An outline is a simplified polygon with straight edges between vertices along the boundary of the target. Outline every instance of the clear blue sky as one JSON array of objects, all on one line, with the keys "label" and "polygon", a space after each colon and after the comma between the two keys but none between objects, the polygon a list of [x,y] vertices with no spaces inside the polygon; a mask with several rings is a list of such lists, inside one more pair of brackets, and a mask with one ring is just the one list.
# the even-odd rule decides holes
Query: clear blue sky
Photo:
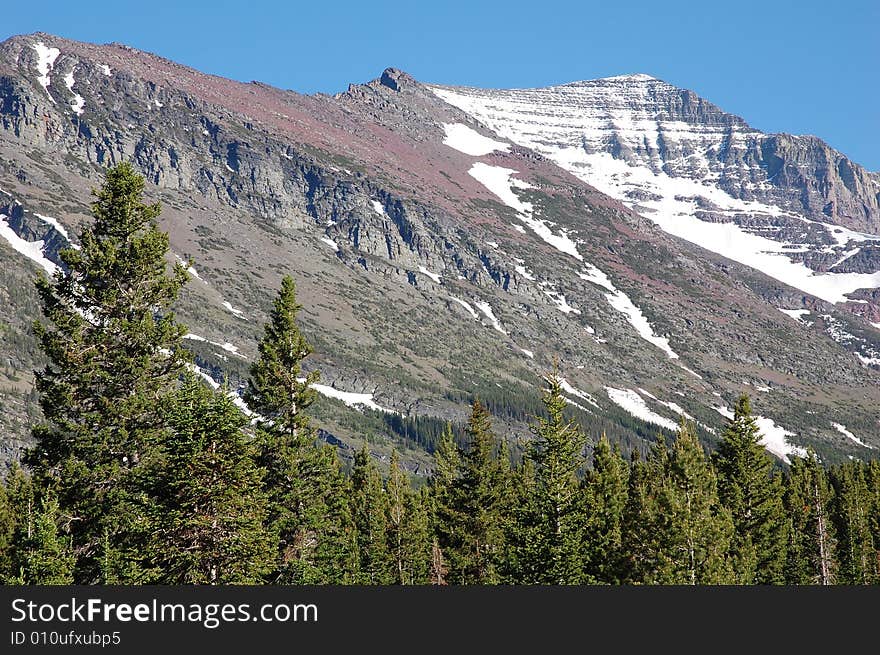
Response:
[{"label": "clear blue sky", "polygon": [[202,2],[150,0],[140,2],[47,0],[3,3],[0,39],[16,34],[43,31],[93,43],[122,42],[218,75],[245,81],[258,80],[303,92],[335,92],[375,77],[387,66],[398,66],[424,81],[492,87],[528,87],[642,71],[693,90],[761,130],[817,135],[871,170],[880,171],[880,0],[710,0],[684,2],[676,0],[533,0],[529,2],[492,0],[318,1],[249,0]]}]

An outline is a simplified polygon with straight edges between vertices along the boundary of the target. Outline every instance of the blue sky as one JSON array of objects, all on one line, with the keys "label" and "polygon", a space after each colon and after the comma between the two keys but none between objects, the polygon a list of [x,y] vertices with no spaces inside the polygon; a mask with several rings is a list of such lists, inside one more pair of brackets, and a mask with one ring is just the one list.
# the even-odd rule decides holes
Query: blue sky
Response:
[{"label": "blue sky", "polygon": [[645,72],[694,91],[763,130],[817,135],[871,170],[880,171],[880,6],[879,0],[723,1],[630,0],[436,1],[331,2],[266,0],[195,2],[152,0],[145,2],[43,0],[39,3],[8,2],[0,22],[0,39],[16,34],[44,31],[74,39],[102,43],[117,41],[156,53],[207,72],[245,81],[256,80],[303,92],[338,92],[350,83],[372,80],[387,66],[402,68],[423,81],[493,87],[529,87],[634,72]]}]

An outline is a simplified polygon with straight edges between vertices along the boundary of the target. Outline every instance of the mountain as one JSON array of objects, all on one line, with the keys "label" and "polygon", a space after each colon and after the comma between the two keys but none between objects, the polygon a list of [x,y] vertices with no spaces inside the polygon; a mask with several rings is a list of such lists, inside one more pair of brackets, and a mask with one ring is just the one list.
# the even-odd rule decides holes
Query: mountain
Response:
[{"label": "mountain", "polygon": [[[658,430],[671,431],[682,414],[697,421],[701,438],[709,444],[739,392],[752,393],[768,448],[783,460],[811,445],[826,461],[871,456],[880,445],[880,338],[876,273],[877,198],[868,191],[878,178],[851,163],[820,167],[819,158],[846,160],[816,139],[762,135],[689,92],[637,75],[539,90],[487,91],[426,85],[395,69],[337,95],[311,95],[217,78],[120,44],[91,45],[38,34],[10,38],[0,45],[0,385],[2,455],[9,460],[28,442],[27,424],[39,419],[30,382],[40,359],[28,328],[40,310],[30,281],[39,270],[55,270],[58,249],[72,241],[88,216],[89,189],[99,185],[106,165],[130,159],[148,180],[148,197],[162,202],[162,222],[177,257],[191,261],[192,278],[177,308],[200,370],[214,380],[240,384],[283,273],[297,280],[303,328],[316,350],[309,365],[321,369],[321,401],[314,409],[324,436],[346,455],[365,438],[382,458],[392,445],[403,449],[408,469],[423,474],[430,465],[429,451],[445,420],[462,421],[468,400],[478,394],[492,410],[498,432],[514,440],[528,435],[527,423],[539,407],[540,375],[557,363],[575,416],[594,437],[603,431],[627,448],[645,449]],[[836,295],[802,287],[732,247],[723,249],[695,234],[702,225],[734,231],[733,245],[759,238],[762,249],[797,236],[802,260],[820,281],[821,263],[858,247],[859,251],[833,267]]]}]

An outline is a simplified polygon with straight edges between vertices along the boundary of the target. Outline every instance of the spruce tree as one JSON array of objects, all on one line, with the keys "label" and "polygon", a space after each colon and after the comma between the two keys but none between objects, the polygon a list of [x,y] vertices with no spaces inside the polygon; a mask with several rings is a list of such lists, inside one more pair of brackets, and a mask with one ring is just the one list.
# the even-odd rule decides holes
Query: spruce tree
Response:
[{"label": "spruce tree", "polygon": [[138,494],[132,473],[161,439],[161,408],[174,387],[186,358],[179,342],[185,330],[169,311],[188,275],[180,263],[167,273],[168,235],[158,228],[159,204],[143,205],[144,180],[126,163],[107,170],[105,185],[97,192],[92,208],[95,221],[80,233],[81,249],[68,248],[60,252],[63,266],[50,281],[42,275],[36,283],[47,322],[35,322],[34,330],[48,365],[36,374],[36,387],[47,423],[33,430],[37,444],[26,457],[40,486],[56,492],[63,524],[70,532],[78,558],[75,579],[86,584],[101,579],[99,560],[103,543],[108,539],[133,577],[131,562],[144,537],[133,500]]},{"label": "spruce tree", "polygon": [[455,441],[451,426],[447,422],[434,455],[435,465],[429,484],[431,507],[430,519],[432,531],[436,537],[436,548],[435,559],[442,564],[444,580],[448,580],[449,568],[449,552],[461,542],[461,520],[457,511],[455,495],[459,477],[461,460],[461,452]]},{"label": "spruce tree", "polygon": [[166,414],[169,432],[161,453],[145,472],[151,536],[146,548],[144,568],[154,574],[150,581],[165,584],[238,584],[259,582],[273,562],[275,547],[274,535],[264,527],[267,501],[262,488],[263,471],[256,466],[250,438],[243,431],[249,420],[235,405],[229,395],[208,389],[193,374],[188,373]]},{"label": "spruce tree", "polygon": [[302,376],[302,361],[313,351],[295,322],[301,306],[297,303],[295,283],[290,276],[285,276],[258,346],[260,356],[252,365],[244,398],[249,408],[258,414],[257,438],[259,451],[258,461],[265,470],[264,488],[269,498],[268,524],[280,538],[276,565],[268,579],[273,582],[295,584],[323,582],[323,576],[318,553],[322,532],[328,525],[327,494],[333,485],[337,469],[323,450],[315,445],[315,433],[304,410],[313,402],[316,392],[309,386],[319,379],[317,371]]},{"label": "spruce tree", "polygon": [[810,450],[805,458],[797,457],[792,460],[785,496],[786,511],[790,521],[788,550],[785,571],[787,584],[807,584],[830,585],[836,582],[836,561],[835,552],[836,540],[831,514],[833,491],[827,476],[814,451]]},{"label": "spruce tree", "polygon": [[691,424],[683,420],[671,453],[662,438],[658,439],[646,462],[634,464],[630,480],[629,500],[625,514],[624,544],[628,559],[628,581],[632,583],[704,585],[727,584],[735,581],[729,553],[733,530],[731,515],[719,502],[715,474]]},{"label": "spruce tree", "polygon": [[314,581],[323,584],[353,584],[357,582],[359,569],[358,531],[352,515],[350,499],[351,493],[350,479],[342,471],[335,447],[325,444],[320,450],[320,459],[323,465],[323,472],[319,478],[322,484],[321,499],[324,513],[321,521],[313,524],[316,541],[314,552],[314,560],[317,577]]},{"label": "spruce tree", "polygon": [[593,583],[618,584],[623,576],[623,525],[624,513],[627,503],[629,470],[617,447],[613,448],[604,433],[594,448],[592,470],[588,473],[585,483],[586,518],[583,545],[583,557],[585,565],[585,581]]},{"label": "spruce tree", "polygon": [[656,581],[663,584],[727,584],[735,582],[730,557],[730,544],[733,537],[733,523],[728,510],[721,505],[717,491],[717,480],[708,458],[698,439],[694,425],[683,419],[669,459],[667,473],[660,498],[660,513],[663,518],[662,524],[661,560]]},{"label": "spruce tree", "polygon": [[508,465],[502,465],[498,457],[496,441],[491,429],[490,414],[478,400],[474,400],[466,431],[467,448],[461,458],[460,471],[453,488],[456,515],[459,522],[457,538],[446,552],[450,570],[449,579],[453,584],[498,584],[500,580],[498,565],[503,545],[503,519],[508,481],[505,471]]},{"label": "spruce tree", "polygon": [[432,545],[429,526],[428,498],[426,494],[417,494],[412,490],[405,472],[401,468],[396,450],[392,455],[386,489],[388,500],[388,539],[392,565],[392,583],[401,585],[426,584],[430,581],[432,554]]},{"label": "spruce tree", "polygon": [[58,529],[59,509],[58,502],[50,493],[46,493],[37,508],[31,501],[26,509],[26,514],[20,518],[22,526],[17,537],[18,543],[13,568],[16,574],[11,580],[11,584],[26,585],[68,585],[73,583],[73,570],[75,558],[70,548],[69,539],[60,534]]},{"label": "spruce tree", "polygon": [[575,422],[564,416],[566,402],[562,394],[561,381],[555,373],[545,378],[548,388],[542,398],[547,416],[539,418],[532,428],[535,438],[530,455],[535,464],[535,480],[533,508],[537,511],[535,526],[536,550],[530,555],[539,559],[526,567],[537,574],[536,584],[577,584],[583,581],[583,570],[580,551],[583,534],[583,504],[576,474],[582,464],[581,453],[585,440]]},{"label": "spruce tree", "polygon": [[880,558],[878,558],[878,545],[874,541],[870,523],[872,501],[865,473],[866,467],[860,462],[846,462],[832,471],[832,479],[835,492],[835,502],[833,508],[834,525],[838,540],[836,551],[838,558],[839,584],[880,584]]},{"label": "spruce tree", "polygon": [[741,584],[784,584],[783,568],[785,563],[786,521],[783,507],[781,477],[774,472],[774,463],[760,442],[761,436],[752,413],[748,396],[742,395],[734,406],[734,417],[728,421],[713,459],[718,476],[719,498],[732,515],[735,531],[732,552],[737,573],[737,582]]},{"label": "spruce tree", "polygon": [[381,476],[365,443],[363,447],[355,456],[351,476],[351,505],[353,518],[357,532],[359,571],[358,581],[365,585],[390,584],[392,577],[391,562],[388,546],[388,501]]},{"label": "spruce tree", "polygon": [[624,560],[623,568],[625,581],[629,584],[656,584],[664,555],[664,518],[662,514],[661,500],[669,466],[669,450],[664,436],[659,433],[645,461],[638,458],[638,451],[633,451],[625,510],[623,518],[622,537]]}]

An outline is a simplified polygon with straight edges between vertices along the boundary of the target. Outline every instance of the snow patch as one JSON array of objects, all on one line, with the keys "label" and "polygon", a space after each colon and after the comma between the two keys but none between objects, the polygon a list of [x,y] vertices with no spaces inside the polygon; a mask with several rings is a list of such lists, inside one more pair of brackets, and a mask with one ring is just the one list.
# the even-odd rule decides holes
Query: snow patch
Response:
[{"label": "snow patch", "polygon": [[647,405],[642,397],[635,391],[628,389],[618,389],[610,387],[604,387],[611,401],[623,409],[631,415],[645,422],[657,425],[672,431],[677,431],[678,427],[677,423],[652,411]]},{"label": "snow patch", "polygon": [[437,284],[441,284],[441,276],[428,270],[422,266],[418,267],[419,272],[425,275],[433,280]]},{"label": "snow patch", "polygon": [[327,237],[321,237],[321,241],[326,244],[330,246],[334,251],[338,251],[339,249],[338,245],[337,244],[334,240]]},{"label": "snow patch", "polygon": [[679,357],[670,347],[668,338],[658,336],[654,332],[652,327],[640,308],[634,304],[630,298],[623,292],[617,289],[611,281],[607,274],[588,262],[584,262],[587,272],[579,272],[578,276],[582,279],[597,285],[607,290],[606,300],[612,307],[625,315],[627,320],[630,324],[642,338],[666,353],[669,359],[678,359]]},{"label": "snow patch", "polygon": [[870,449],[874,449],[874,447],[865,443],[858,438],[850,431],[843,425],[838,423],[832,422],[831,425],[839,432],[857,444],[863,447]]},{"label": "snow patch", "polygon": [[560,378],[558,381],[563,391],[568,394],[583,400],[594,406],[595,408],[600,409],[600,407],[593,396],[573,386],[564,378]]},{"label": "snow patch", "polygon": [[534,208],[532,203],[523,201],[514,193],[513,188],[524,189],[533,188],[528,183],[510,176],[516,172],[516,170],[486,164],[482,162],[476,162],[468,173],[499,198],[504,204],[518,212],[519,218],[543,240],[550,245],[561,252],[575,257],[579,261],[583,260],[577,249],[575,242],[563,231],[559,234],[554,234],[550,227],[549,222],[535,218],[533,214]]},{"label": "snow patch", "polygon": [[495,316],[491,307],[488,302],[475,302],[475,306],[484,313],[486,317],[490,320],[492,327],[499,332],[503,334],[508,334],[501,326],[500,322]]},{"label": "snow patch", "polygon": [[375,213],[382,217],[386,217],[387,219],[387,214],[383,205],[379,201],[375,200],[371,200],[371,205]]},{"label": "snow patch", "polygon": [[37,69],[40,75],[37,79],[41,86],[48,92],[48,88],[51,84],[50,73],[56,60],[60,54],[60,49],[47,46],[41,42],[32,45],[38,56]]},{"label": "snow patch", "polygon": [[803,316],[810,314],[810,310],[804,309],[786,309],[778,308],[780,312],[785,314],[800,323],[802,320]]},{"label": "snow patch", "polygon": [[241,319],[247,318],[243,311],[234,307],[227,301],[223,301],[222,304],[225,309],[234,315],[238,318],[243,318]]},{"label": "snow patch", "polygon": [[397,413],[392,410],[384,408],[379,405],[374,401],[372,393],[359,393],[342,391],[330,386],[315,383],[310,385],[312,389],[325,396],[339,400],[350,407],[362,407],[386,413]]},{"label": "snow patch", "polygon": [[466,309],[472,316],[475,320],[479,319],[479,315],[477,313],[470,304],[465,301],[455,297],[449,295],[449,299],[457,303]]},{"label": "snow patch", "polygon": [[442,123],[445,133],[444,144],[467,155],[476,156],[483,156],[497,151],[508,152],[510,148],[509,144],[493,140],[480,134],[468,126],[458,123],[452,124]]},{"label": "snow patch", "polygon": [[74,96],[73,102],[70,105],[72,110],[77,116],[81,116],[84,112],[84,106],[85,102],[82,96],[72,90],[75,83],[74,73],[73,69],[65,75],[64,80],[65,84],[68,89]]},{"label": "snow patch", "polygon": [[526,279],[533,281],[536,279],[523,265],[516,265],[514,268],[517,273]]},{"label": "snow patch", "polygon": [[101,72],[106,76],[111,76],[111,70],[109,66],[105,64],[101,64],[100,67]]},{"label": "snow patch", "polygon": [[520,347],[520,351],[524,354],[531,359],[534,359],[534,355],[533,351],[521,348]]},{"label": "snow patch", "polygon": [[8,224],[6,215],[0,213],[0,236],[7,241],[13,250],[23,255],[43,268],[51,278],[58,269],[58,265],[46,258],[44,253],[45,243],[43,240],[32,242],[22,239]]},{"label": "snow patch", "polygon": [[566,315],[572,313],[577,314],[581,314],[581,311],[569,305],[564,295],[559,292],[553,292],[544,290],[544,294],[551,298],[557,309]]}]

